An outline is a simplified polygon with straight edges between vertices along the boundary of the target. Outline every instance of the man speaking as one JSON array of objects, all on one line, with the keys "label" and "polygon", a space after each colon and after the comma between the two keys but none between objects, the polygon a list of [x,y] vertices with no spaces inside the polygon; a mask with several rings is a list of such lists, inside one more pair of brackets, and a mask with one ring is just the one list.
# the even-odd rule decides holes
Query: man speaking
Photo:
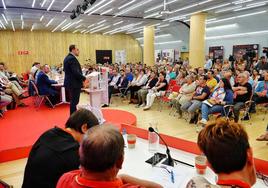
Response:
[{"label": "man speaking", "polygon": [[77,58],[75,58],[79,56],[79,49],[74,45],[70,45],[69,48],[69,54],[65,57],[64,62],[64,70],[65,74],[64,83],[64,87],[69,91],[70,95],[70,114],[71,114],[76,111],[76,106],[79,102],[80,95],[81,89],[83,86],[83,81],[87,80],[85,79],[87,78],[82,75],[82,72],[80,64]]}]

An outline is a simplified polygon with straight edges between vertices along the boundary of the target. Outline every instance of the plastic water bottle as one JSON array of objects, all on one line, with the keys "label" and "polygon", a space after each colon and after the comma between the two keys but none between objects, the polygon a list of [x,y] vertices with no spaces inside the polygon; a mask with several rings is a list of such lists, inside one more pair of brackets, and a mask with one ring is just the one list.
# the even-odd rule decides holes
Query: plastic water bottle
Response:
[{"label": "plastic water bottle", "polygon": [[[148,135],[148,142],[149,142],[148,146],[149,152],[154,153],[156,153],[158,151],[159,143],[159,136],[154,132],[150,132],[149,130]],[[156,127],[155,130],[156,131],[158,131]]]}]

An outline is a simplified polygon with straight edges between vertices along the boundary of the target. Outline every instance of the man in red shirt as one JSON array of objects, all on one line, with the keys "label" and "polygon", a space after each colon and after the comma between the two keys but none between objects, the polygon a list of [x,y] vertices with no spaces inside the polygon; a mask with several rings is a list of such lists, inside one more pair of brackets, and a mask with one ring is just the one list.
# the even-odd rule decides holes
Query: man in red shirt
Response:
[{"label": "man in red shirt", "polygon": [[161,185],[151,182],[144,180],[139,179],[126,175],[117,175],[122,166],[124,158],[124,141],[122,136],[118,130],[111,126],[96,126],[88,131],[85,135],[80,147],[79,151],[80,157],[81,169],[69,172],[64,174],[58,181],[57,188],[88,188],[86,187],[95,188],[140,188],[144,187],[149,188],[158,188],[162,187]]}]

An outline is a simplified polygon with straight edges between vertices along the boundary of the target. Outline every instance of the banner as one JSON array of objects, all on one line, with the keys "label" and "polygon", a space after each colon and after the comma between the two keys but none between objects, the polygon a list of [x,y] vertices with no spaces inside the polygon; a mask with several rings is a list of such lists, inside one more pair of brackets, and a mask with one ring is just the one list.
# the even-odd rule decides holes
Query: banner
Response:
[{"label": "banner", "polygon": [[249,44],[245,45],[234,45],[233,48],[233,55],[236,60],[238,59],[242,59],[246,60],[256,58],[254,57],[258,58],[258,54],[259,46],[258,44]]},{"label": "banner", "polygon": [[98,64],[102,64],[106,63],[111,64],[112,62],[112,50],[96,50],[96,63]]},{"label": "banner", "polygon": [[127,63],[126,60],[126,50],[116,50],[115,53],[115,62],[121,64],[126,64]]},{"label": "banner", "polygon": [[209,47],[209,57],[212,59],[223,59],[224,55],[224,47],[222,46],[211,46],[213,47]]}]

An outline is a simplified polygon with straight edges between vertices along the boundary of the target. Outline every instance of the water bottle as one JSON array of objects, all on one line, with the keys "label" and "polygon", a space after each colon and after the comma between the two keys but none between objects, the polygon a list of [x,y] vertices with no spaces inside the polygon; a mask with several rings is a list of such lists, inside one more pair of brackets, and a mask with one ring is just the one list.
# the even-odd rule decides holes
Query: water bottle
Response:
[{"label": "water bottle", "polygon": [[[156,153],[158,151],[159,143],[159,136],[154,132],[150,132],[149,130],[148,135],[148,142],[149,142],[148,146],[149,152],[154,153]],[[154,131],[158,131],[157,128],[153,128],[156,130]]]}]

